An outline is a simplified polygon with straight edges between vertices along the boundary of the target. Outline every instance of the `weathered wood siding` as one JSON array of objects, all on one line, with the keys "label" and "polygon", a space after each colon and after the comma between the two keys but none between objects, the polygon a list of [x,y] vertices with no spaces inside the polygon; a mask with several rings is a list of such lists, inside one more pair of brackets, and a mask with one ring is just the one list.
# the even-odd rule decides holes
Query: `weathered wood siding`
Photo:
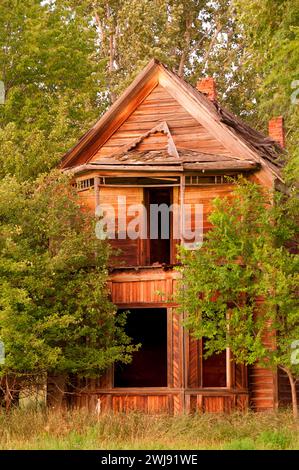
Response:
[{"label": "weathered wood siding", "polygon": [[[287,407],[291,406],[292,402],[291,391],[289,380],[286,373],[280,369],[278,369],[278,400],[279,406],[283,407]],[[299,402],[299,383],[297,383],[297,398]]]},{"label": "weathered wood siding", "polygon": [[[195,204],[201,204],[203,212],[203,232],[205,233],[211,228],[211,224],[208,219],[208,218],[212,211],[213,207],[213,200],[217,197],[222,198],[226,197],[230,195],[233,189],[233,185],[227,184],[221,184],[213,186],[186,186],[185,191],[184,201],[186,205],[190,205],[190,207],[186,209],[186,216],[187,220],[191,220],[191,227],[194,231],[194,225],[195,221],[194,216],[195,215],[194,210]],[[191,211],[191,218],[190,215],[190,209]]]},{"label": "weathered wood siding", "polygon": [[142,204],[143,200],[143,188],[125,188],[101,187],[99,192],[100,204],[106,204],[111,206],[115,212],[111,214],[111,217],[115,217],[115,223],[116,239],[111,239],[110,243],[113,249],[120,250],[119,254],[113,257],[113,262],[119,265],[128,266],[137,266],[141,255],[140,251],[142,247],[140,239],[136,238],[135,240],[128,237],[126,233],[121,230],[120,229],[118,234],[119,224],[126,229],[128,225],[134,218],[137,214],[128,215],[127,210],[130,205],[135,205]]},{"label": "weathered wood siding", "polygon": [[[273,369],[266,368],[262,365],[257,363],[249,368],[249,379],[250,401],[250,406],[257,411],[262,411],[270,409],[276,409],[278,406],[278,394],[277,371]],[[275,334],[271,327],[271,323],[269,323],[269,329],[266,330],[263,335],[263,343],[269,350],[275,348]],[[255,315],[256,317],[264,315],[263,307],[264,301],[263,297],[256,298],[256,308]]]},{"label": "weathered wood siding", "polygon": [[206,412],[211,413],[229,413],[237,410],[240,411],[245,411],[248,407],[248,394],[245,392],[241,393],[233,392],[206,390],[208,391],[203,392],[203,391],[196,393],[197,394],[188,391],[186,394],[186,411],[193,413],[202,413]]},{"label": "weathered wood siding", "polygon": [[101,413],[111,412],[118,413],[118,412],[127,413],[134,411],[143,412],[149,414],[178,414],[182,412],[183,406],[183,397],[182,393],[175,391],[171,392],[170,390],[165,391],[152,391],[148,389],[146,391],[138,390],[127,391],[123,392],[114,390],[106,392],[96,392],[84,393],[73,396],[73,406],[80,408],[85,408],[94,413],[98,397],[101,401]]},{"label": "weathered wood siding", "polygon": [[[102,157],[106,157],[113,154],[122,146],[128,144],[135,138],[145,133],[155,127],[160,121],[166,121],[173,137],[175,143],[178,148],[196,149],[208,153],[215,153],[225,155],[232,154],[219,142],[184,109],[169,93],[164,87],[158,85],[132,113],[128,118],[116,131],[112,136],[95,154],[92,158],[92,161],[98,160]],[[155,135],[146,140],[148,141],[141,144],[139,148],[143,150],[155,148],[165,148],[165,135]]]},{"label": "weathered wood siding", "polygon": [[277,408],[277,379],[276,372],[259,366],[260,365],[254,365],[249,368],[249,389],[250,393],[249,398],[250,407],[256,411],[264,411]]},{"label": "weathered wood siding", "polygon": [[[125,232],[121,232],[119,237],[118,230],[119,224],[123,227],[128,227],[128,225],[134,218],[137,214],[132,214],[128,215],[124,203],[119,198],[124,198],[126,202],[127,208],[131,205],[135,205],[142,204],[143,200],[143,188],[106,187],[101,186],[99,190],[100,205],[109,205],[111,208],[108,213],[111,221],[115,220],[115,230],[116,238],[109,241],[113,249],[115,254],[112,258],[112,264],[122,266],[136,266],[140,264],[140,260],[142,256],[143,244],[141,240],[137,238],[135,240],[128,237]],[[79,192],[80,197],[86,210],[90,210],[94,214],[95,208],[95,191],[93,187],[89,189]]]},{"label": "weathered wood siding", "polygon": [[200,360],[199,360],[201,352],[200,347],[200,342],[188,335],[188,339],[187,346],[188,346],[187,353],[187,369],[188,373],[187,378],[187,387],[196,389],[200,387],[201,381],[200,372],[201,374],[200,365]]},{"label": "weathered wood siding", "polygon": [[152,269],[143,269],[138,272],[116,272],[111,274],[109,280],[109,285],[111,293],[111,298],[113,302],[121,308],[124,305],[131,305],[137,307],[139,306],[153,304],[167,307],[173,293],[176,280],[179,276],[178,273],[171,271],[164,271],[161,269]]}]

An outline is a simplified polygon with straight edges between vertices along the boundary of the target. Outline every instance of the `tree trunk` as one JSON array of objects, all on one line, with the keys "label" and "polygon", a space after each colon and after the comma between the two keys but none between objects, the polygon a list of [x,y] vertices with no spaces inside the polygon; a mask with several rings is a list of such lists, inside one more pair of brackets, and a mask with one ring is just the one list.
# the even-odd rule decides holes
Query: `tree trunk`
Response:
[{"label": "tree trunk", "polygon": [[5,407],[6,412],[10,411],[12,406],[19,406],[19,395],[20,393],[19,384],[16,378],[10,376],[6,376],[1,379],[0,384],[0,407]]},{"label": "tree trunk", "polygon": [[112,76],[115,69],[116,44],[117,42],[117,24],[113,28],[111,24],[111,10],[108,1],[106,4],[106,23],[110,25],[108,35],[108,37],[99,15],[94,7],[94,18],[96,22],[98,28],[100,32],[100,39],[102,43],[104,48],[104,54],[109,56],[108,77],[108,87],[110,98],[112,104],[116,99],[116,95],[112,88]]},{"label": "tree trunk", "polygon": [[298,402],[297,398],[296,381],[295,381],[291,372],[288,368],[281,367],[282,370],[287,374],[290,384],[291,389],[292,405],[293,415],[294,419],[298,419]]},{"label": "tree trunk", "polygon": [[48,407],[56,410],[63,409],[66,405],[65,395],[67,379],[67,374],[49,374],[47,378],[47,405]]},{"label": "tree trunk", "polygon": [[187,55],[185,49],[182,53],[178,70],[178,75],[183,78],[184,72],[184,66],[186,61],[186,57]]},{"label": "tree trunk", "polygon": [[186,20],[185,27],[185,34],[184,32],[185,43],[183,48],[180,62],[178,70],[178,75],[183,78],[184,72],[184,68],[187,58],[188,52],[190,47],[191,35],[190,31],[192,25],[191,18],[187,18]]},{"label": "tree trunk", "polygon": [[109,2],[107,2],[106,7],[106,14],[108,23],[110,23],[109,40],[109,87],[111,103],[113,103],[116,99],[116,95],[112,89],[113,88],[112,83],[112,79],[113,73],[115,69],[114,62],[115,58],[116,40],[116,26],[113,28],[111,25],[111,13],[110,9]]}]

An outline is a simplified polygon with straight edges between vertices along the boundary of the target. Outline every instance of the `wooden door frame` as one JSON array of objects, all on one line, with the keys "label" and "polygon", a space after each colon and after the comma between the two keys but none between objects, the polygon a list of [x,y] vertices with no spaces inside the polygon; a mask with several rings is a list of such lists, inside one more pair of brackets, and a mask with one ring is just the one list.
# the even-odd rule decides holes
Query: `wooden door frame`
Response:
[{"label": "wooden door frame", "polygon": [[[150,227],[150,211],[148,210],[149,204],[149,189],[154,189],[145,186],[143,189],[143,203],[146,210],[146,214],[147,234],[147,238],[140,240],[139,258],[139,262],[141,266],[150,266],[150,239],[149,235]],[[174,215],[172,210],[170,213],[170,225],[169,229],[170,245],[170,264],[173,264],[175,259],[176,254],[175,245],[175,240],[173,239],[174,229]],[[165,188],[169,189],[170,197],[170,207],[174,201],[174,186],[161,186],[164,190]],[[155,188],[160,190],[160,185]]]},{"label": "wooden door frame", "polygon": [[135,304],[130,305],[128,309],[151,309],[149,308],[166,309],[166,343],[167,353],[166,357],[167,365],[166,363],[167,368],[166,372],[167,382],[167,386],[163,387],[114,387],[115,369],[114,365],[111,366],[107,372],[109,374],[110,382],[110,388],[114,391],[118,391],[121,393],[130,392],[134,390],[139,390],[145,393],[147,389],[151,392],[158,391],[166,391],[172,387],[172,360],[173,356],[172,345],[172,338],[173,316],[173,308],[165,306],[165,304],[161,303],[157,304],[145,303],[147,304],[135,306]]}]

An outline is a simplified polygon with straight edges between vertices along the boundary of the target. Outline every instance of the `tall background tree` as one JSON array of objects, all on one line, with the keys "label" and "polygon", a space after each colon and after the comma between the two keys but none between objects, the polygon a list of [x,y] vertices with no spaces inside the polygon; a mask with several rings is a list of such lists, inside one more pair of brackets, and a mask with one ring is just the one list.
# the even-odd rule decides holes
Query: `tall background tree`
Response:
[{"label": "tall background tree", "polygon": [[291,174],[298,171],[298,95],[298,0],[214,0],[137,0],[61,0],[20,2],[16,0],[2,0],[0,7],[0,79],[5,83],[6,103],[0,106],[0,174],[14,174],[20,179],[34,178],[40,173],[53,167],[78,138],[101,115],[152,57],[156,57],[193,84],[202,76],[213,75],[217,80],[220,101],[265,132],[268,120],[274,115],[283,114],[286,118],[290,155],[294,158],[289,166]]},{"label": "tall background tree", "polygon": [[298,1],[282,0],[219,0],[215,1],[197,0],[123,0],[95,0],[55,0],[47,2],[32,0],[25,2],[3,0],[0,6],[0,80],[4,81],[6,92],[6,104],[0,107],[0,154],[2,174],[13,173],[23,180],[55,166],[60,157],[124,89],[151,58],[156,57],[194,84],[199,77],[210,74],[217,79],[220,100],[264,132],[269,118],[276,114],[282,114],[286,117],[289,147],[293,156],[297,151],[298,133],[296,123],[298,119],[298,62],[296,52],[298,48]]},{"label": "tall background tree", "polygon": [[298,148],[299,136],[298,122],[299,118],[299,63],[298,59],[299,37],[299,0],[235,0],[236,12],[242,31],[244,49],[243,47],[242,69],[245,76],[255,76],[251,88],[251,97],[255,103],[255,111],[251,114],[255,121],[255,125],[266,132],[269,118],[276,115],[283,115],[286,121],[287,135],[287,142],[290,158],[287,177],[298,181],[299,173],[299,152]]},{"label": "tall background tree", "polygon": [[219,83],[219,97],[240,111],[240,96],[246,96],[246,86],[236,92],[236,83],[240,83],[238,63],[240,59],[240,35],[231,0],[206,1],[202,0],[183,1],[173,0],[127,0],[123,1],[59,0],[48,1],[32,0],[25,2],[3,0],[0,6],[0,79],[4,82],[6,93],[5,105],[0,105],[0,175],[13,174],[19,179],[35,178],[38,174],[55,166],[63,154],[92,124],[108,107],[152,57],[158,58],[182,76],[193,83],[203,75],[214,73]]},{"label": "tall background tree", "polygon": [[95,120],[106,105],[104,97],[100,98],[101,88],[105,83],[102,79],[103,68],[100,60],[96,59],[95,30],[89,26],[87,21],[68,8],[66,2],[42,2],[35,0],[24,2],[5,0],[0,4],[0,79],[4,82],[6,94],[5,104],[0,106],[0,175],[13,174],[19,179],[35,178],[40,172],[47,171],[57,164],[62,155]]}]

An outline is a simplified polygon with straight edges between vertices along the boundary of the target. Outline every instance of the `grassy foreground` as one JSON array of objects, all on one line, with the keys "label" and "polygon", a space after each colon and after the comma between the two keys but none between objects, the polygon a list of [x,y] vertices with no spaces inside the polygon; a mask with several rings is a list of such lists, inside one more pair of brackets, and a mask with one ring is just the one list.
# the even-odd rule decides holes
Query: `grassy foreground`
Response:
[{"label": "grassy foreground", "polygon": [[119,449],[123,450],[134,449],[174,449],[178,450],[195,449],[242,449],[299,449],[299,425],[294,423],[290,412],[255,414],[251,413],[226,415],[207,414],[203,415],[174,417],[168,416],[150,416],[134,413],[126,415],[103,415],[99,419],[83,410],[61,413],[15,409],[8,415],[0,411],[0,449],[97,449],[101,450],[110,449]]}]

